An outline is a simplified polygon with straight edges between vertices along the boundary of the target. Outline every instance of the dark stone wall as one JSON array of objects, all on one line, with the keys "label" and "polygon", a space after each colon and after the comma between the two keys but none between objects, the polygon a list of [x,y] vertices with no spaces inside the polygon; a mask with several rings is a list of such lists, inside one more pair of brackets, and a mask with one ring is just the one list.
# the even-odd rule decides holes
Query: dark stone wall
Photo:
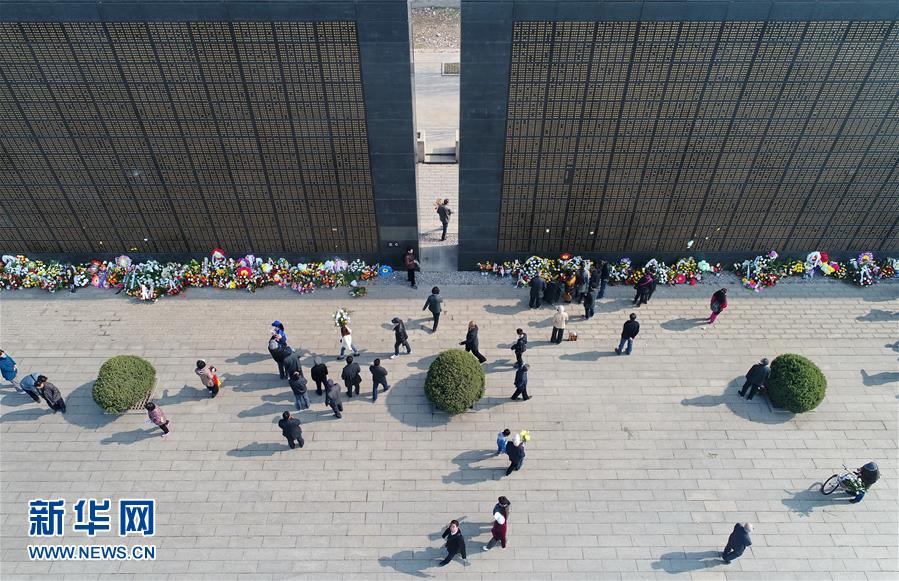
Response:
[{"label": "dark stone wall", "polygon": [[5,2],[0,10],[0,123],[3,127],[0,174],[0,247],[6,252],[81,255],[123,252],[177,256],[205,253],[217,245],[232,253],[280,254],[299,257],[340,256],[396,261],[403,246],[417,243],[417,226],[408,4],[401,0],[363,1],[201,2]]},{"label": "dark stone wall", "polygon": [[690,254],[729,259],[769,248],[799,252],[821,248],[835,252],[899,250],[899,124],[899,33],[899,2],[576,2],[463,0],[460,201],[460,266],[471,269],[477,261],[567,251],[608,256],[674,256]]}]

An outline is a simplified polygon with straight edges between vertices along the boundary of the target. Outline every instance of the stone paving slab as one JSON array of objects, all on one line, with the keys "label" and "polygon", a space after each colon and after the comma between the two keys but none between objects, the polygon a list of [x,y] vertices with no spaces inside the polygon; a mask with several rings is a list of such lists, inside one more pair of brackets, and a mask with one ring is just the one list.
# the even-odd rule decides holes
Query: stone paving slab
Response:
[{"label": "stone paving slab", "polygon": [[[342,289],[301,296],[274,288],[251,294],[192,289],[187,295],[144,305],[98,290],[52,295],[24,292],[0,294],[0,345],[16,358],[22,371],[46,373],[65,395],[70,413],[56,416],[6,387],[0,391],[0,566],[4,578],[277,579],[395,579],[405,577],[556,579],[895,579],[897,575],[897,388],[899,384],[899,284],[883,284],[866,290],[827,281],[810,285],[782,285],[758,294],[733,288],[731,306],[713,327],[692,324],[706,313],[710,287],[662,289],[638,312],[643,327],[632,357],[611,354],[629,307],[630,289],[612,288],[589,323],[573,318],[579,341],[549,345],[550,309],[527,310],[525,291],[497,285],[444,287],[447,312],[436,335],[421,328],[425,291],[375,283],[365,299],[350,299]],[[159,501],[156,562],[28,562],[27,500],[48,497],[154,497]],[[291,345],[302,348],[307,376],[312,352],[326,354],[331,375],[338,376],[337,335],[329,316],[339,306],[350,307],[363,370],[376,355],[384,359],[393,388],[373,403],[368,380],[360,398],[347,402],[343,420],[335,420],[313,394],[311,410],[300,413],[307,445],[301,450],[288,450],[275,423],[279,412],[292,407],[289,387],[278,379],[264,346],[272,319],[285,321]],[[787,351],[802,353],[817,362],[829,379],[828,396],[816,411],[795,417],[772,409],[764,399],[746,402],[735,395],[746,369],[759,358]],[[139,415],[103,416],[91,400],[90,385],[104,359],[123,352],[143,355],[156,366],[161,381],[155,398],[172,421],[172,437],[163,442]],[[431,409],[421,390],[429,361],[440,350],[456,346],[471,319],[480,323],[488,392],[473,412],[450,418]],[[816,485],[844,463],[855,467],[870,459],[879,462],[883,477],[861,505],[819,494]],[[507,461],[492,456],[496,431],[530,429],[533,435],[523,471],[502,478]],[[510,402],[513,356],[509,348],[519,325],[530,334],[530,402]],[[434,567],[443,554],[439,534],[451,518],[462,520],[471,563]],[[512,499],[508,550],[481,551],[489,536],[490,510],[501,493]],[[736,521],[756,522],[753,547],[728,567],[715,558]],[[223,394],[210,401],[192,371],[197,357],[210,359],[224,375]],[[389,361],[393,338],[388,322],[395,315],[407,321],[414,353]],[[62,543],[86,542],[69,529]],[[98,535],[95,543],[119,543],[114,535]]]}]

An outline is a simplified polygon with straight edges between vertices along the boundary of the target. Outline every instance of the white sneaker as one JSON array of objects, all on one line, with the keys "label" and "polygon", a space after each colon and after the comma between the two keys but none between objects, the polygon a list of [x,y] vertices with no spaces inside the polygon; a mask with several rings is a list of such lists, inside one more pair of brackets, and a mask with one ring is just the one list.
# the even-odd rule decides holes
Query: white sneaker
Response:
[{"label": "white sneaker", "polygon": [[392,360],[396,358],[398,356],[394,355],[391,355],[389,358]]}]

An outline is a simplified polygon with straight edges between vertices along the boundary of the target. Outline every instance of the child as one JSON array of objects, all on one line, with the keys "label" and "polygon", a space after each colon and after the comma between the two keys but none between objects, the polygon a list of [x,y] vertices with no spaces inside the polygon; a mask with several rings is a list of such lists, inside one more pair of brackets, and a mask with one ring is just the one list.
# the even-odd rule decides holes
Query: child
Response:
[{"label": "child", "polygon": [[218,395],[221,382],[217,375],[217,370],[214,366],[208,365],[205,360],[197,360],[196,365],[195,374],[200,378],[201,382],[207,389],[210,393],[210,397],[214,398]]},{"label": "child", "polygon": [[162,431],[161,437],[164,439],[168,437],[169,431],[168,427],[169,421],[162,409],[158,407],[152,402],[148,402],[145,406],[148,414],[148,419],[144,423],[152,423],[160,427]]},{"label": "child", "polygon": [[501,432],[497,434],[497,438],[496,442],[497,446],[497,450],[496,455],[498,456],[505,452],[506,446],[508,441],[507,437],[511,435],[511,431],[507,428]]}]

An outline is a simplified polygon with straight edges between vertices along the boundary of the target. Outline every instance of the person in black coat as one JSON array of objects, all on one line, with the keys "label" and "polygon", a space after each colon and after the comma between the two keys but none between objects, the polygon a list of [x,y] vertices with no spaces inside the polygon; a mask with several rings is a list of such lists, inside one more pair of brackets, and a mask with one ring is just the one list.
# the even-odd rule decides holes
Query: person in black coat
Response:
[{"label": "person in black coat", "polygon": [[283,359],[283,366],[288,380],[294,373],[298,372],[302,375],[300,356],[300,351],[292,351]]},{"label": "person in black coat", "polygon": [[316,395],[321,396],[323,392],[323,386],[328,375],[328,370],[325,364],[322,362],[320,357],[316,356],[313,358],[314,364],[311,370],[311,377],[316,385]]},{"label": "person in black coat", "polygon": [[486,359],[478,350],[479,345],[478,336],[478,325],[473,321],[469,321],[466,339],[458,344],[465,346],[465,350],[472,353],[476,357],[480,363],[484,363]]},{"label": "person in black coat", "polygon": [[465,541],[460,529],[458,520],[452,520],[449,526],[444,532],[442,536],[446,541],[447,556],[439,564],[439,566],[445,566],[454,558],[456,554],[460,554],[463,560],[467,560],[467,555]]},{"label": "person in black coat", "polygon": [[379,386],[383,386],[384,392],[388,391],[390,386],[387,382],[386,378],[388,374],[387,370],[381,366],[381,359],[375,359],[373,363],[369,368],[372,376],[373,384],[373,402],[377,400]]},{"label": "person in black coat", "polygon": [[343,411],[341,391],[340,387],[335,382],[329,378],[325,378],[326,405],[330,407],[338,419],[342,417],[341,411]]},{"label": "person in black coat", "polygon": [[765,385],[771,372],[768,360],[764,357],[760,362],[752,366],[746,375],[746,381],[739,393],[741,397],[745,396],[747,400],[752,400],[761,387]]},{"label": "person in black coat", "polygon": [[603,260],[601,264],[600,273],[600,280],[599,291],[596,298],[600,299],[604,298],[604,295],[606,287],[610,278],[610,266],[607,260]]},{"label": "person in black coat", "polygon": [[56,386],[48,381],[45,381],[39,385],[40,392],[50,408],[55,412],[59,411],[65,414],[67,410],[64,400],[60,392]]},{"label": "person in black coat", "polygon": [[515,367],[520,368],[523,364],[523,354],[527,349],[528,338],[526,333],[519,327],[516,331],[518,336],[516,341],[511,348],[516,356],[516,362]]},{"label": "person in black coat", "polygon": [[512,400],[518,400],[519,396],[522,396],[524,401],[531,399],[527,392],[529,364],[524,364],[516,371],[514,383],[516,390],[511,397]]},{"label": "person in black coat", "polygon": [[631,354],[635,337],[636,337],[640,330],[640,326],[635,313],[631,313],[628,320],[623,326],[619,345],[615,350],[616,354],[620,355],[626,344],[627,348],[625,352],[628,356]]},{"label": "person in black coat", "polygon": [[447,228],[453,211],[448,206],[450,202],[449,199],[444,199],[442,203],[438,205],[437,210],[442,227],[442,234],[441,241],[446,241]]},{"label": "person in black coat", "polygon": [[271,356],[278,366],[279,374],[280,379],[287,379],[287,376],[284,364],[284,359],[293,351],[289,346],[283,345],[274,337],[268,341],[268,349]]},{"label": "person in black coat", "polygon": [[584,293],[583,298],[583,304],[585,312],[584,319],[588,320],[594,316],[595,312],[595,297],[592,290],[588,289],[586,293]]},{"label": "person in black coat", "polygon": [[310,404],[307,393],[307,381],[300,370],[292,373],[289,379],[289,385],[295,398],[295,405],[298,412],[309,408]]},{"label": "person in black coat", "polygon": [[575,274],[575,282],[573,292],[573,298],[575,302],[580,303],[589,288],[589,274],[586,268],[583,264]]},{"label": "person in black coat", "polygon": [[288,444],[291,449],[295,449],[298,445],[301,449],[304,445],[304,440],[302,436],[302,429],[300,426],[300,422],[297,418],[292,418],[289,411],[284,411],[282,415],[282,419],[278,421],[278,425],[281,429],[284,436],[287,440]]},{"label": "person in black coat", "polygon": [[746,548],[752,544],[749,534],[753,529],[752,523],[737,523],[729,537],[728,541],[721,555],[722,559],[726,564],[730,564],[734,560],[742,555]]},{"label": "person in black coat", "polygon": [[654,282],[651,272],[648,269],[637,282],[634,287],[636,292],[633,303],[637,307],[648,302]]},{"label": "person in black coat", "polygon": [[562,285],[557,281],[552,281],[547,284],[543,295],[543,299],[547,304],[552,305],[560,300],[562,295]]},{"label": "person in black coat", "polygon": [[347,389],[347,396],[352,399],[354,389],[355,387],[355,394],[359,396],[361,382],[362,382],[360,365],[354,362],[353,356],[348,356],[346,360],[346,364],[342,371],[341,376]]},{"label": "person in black coat", "polygon": [[395,334],[394,354],[389,358],[394,359],[399,355],[399,346],[404,346],[406,350],[406,354],[411,354],[412,350],[408,340],[408,335],[403,321],[399,318],[395,317],[390,321],[394,324],[393,330]]},{"label": "person in black coat", "polygon": [[538,275],[530,281],[530,295],[529,308],[540,308],[541,304],[541,295],[546,288],[546,282]]},{"label": "person in black coat", "polygon": [[436,286],[432,288],[432,294],[427,299],[422,310],[428,310],[431,312],[433,319],[433,325],[432,332],[436,332],[442,310],[443,298],[439,296],[440,294],[440,289]]},{"label": "person in black coat", "polygon": [[525,456],[525,452],[524,445],[519,434],[515,434],[512,441],[508,442],[506,446],[506,452],[510,460],[510,465],[506,472],[506,476],[510,475],[512,471],[517,471],[521,469]]}]

